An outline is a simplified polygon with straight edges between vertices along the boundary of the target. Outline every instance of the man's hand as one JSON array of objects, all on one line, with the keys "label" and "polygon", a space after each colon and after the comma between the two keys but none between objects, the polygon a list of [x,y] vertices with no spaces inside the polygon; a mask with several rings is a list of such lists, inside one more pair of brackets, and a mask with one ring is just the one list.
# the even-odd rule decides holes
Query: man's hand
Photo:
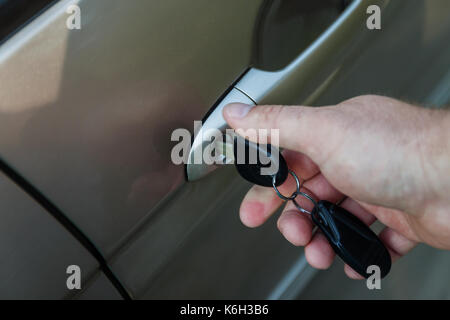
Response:
[{"label": "man's hand", "polygon": [[[439,248],[450,249],[450,154],[450,113],[446,111],[427,110],[385,97],[375,96],[361,96],[334,106],[317,108],[293,106],[259,106],[252,108],[239,104],[228,105],[224,110],[224,116],[230,126],[236,129],[280,129],[280,146],[287,149],[283,153],[290,168],[306,181],[304,185],[305,191],[319,199],[335,202],[347,196],[349,197],[340,205],[369,225],[379,219],[386,227],[380,234],[381,239],[390,251],[393,261],[407,253],[420,241]],[[312,235],[313,224],[309,216],[300,212],[289,202],[278,219],[278,228],[288,241],[297,246],[305,246],[305,254],[308,261],[314,268],[327,269],[334,259],[334,252],[321,232]],[[283,203],[270,188],[253,186],[244,198],[240,210],[241,221],[248,227],[257,227],[264,223]],[[288,195],[296,188],[290,178],[279,190]],[[350,278],[362,278],[346,265],[345,271]],[[308,200],[299,203],[308,210],[312,209]]]}]

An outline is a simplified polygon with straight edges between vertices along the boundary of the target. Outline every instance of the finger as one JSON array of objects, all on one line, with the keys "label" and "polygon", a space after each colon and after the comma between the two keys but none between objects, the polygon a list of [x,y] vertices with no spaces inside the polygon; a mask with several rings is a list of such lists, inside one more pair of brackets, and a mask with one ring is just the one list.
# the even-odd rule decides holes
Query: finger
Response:
[{"label": "finger", "polygon": [[[380,240],[384,243],[390,254],[393,263],[406,254],[416,246],[417,242],[411,240],[405,237],[393,229],[388,227],[386,227],[380,232],[379,236]],[[348,277],[355,279],[365,279],[351,268],[347,265],[345,265],[344,270]]]},{"label": "finger", "polygon": [[[309,243],[311,239],[313,224],[309,214],[303,213],[291,202],[284,209],[278,221],[278,227],[286,239],[293,244],[298,246],[302,245],[303,246]],[[316,202],[320,199],[335,202],[343,195],[335,189],[326,179],[323,175],[319,174],[304,183],[304,187],[300,190],[310,195]],[[312,212],[314,205],[310,200],[300,195],[296,197],[296,201],[300,207],[310,212]]]},{"label": "finger", "polygon": [[[241,204],[239,212],[241,222],[246,226],[250,228],[254,228],[261,225],[280,207],[283,202],[280,198],[275,195],[273,189],[255,185],[248,191]],[[293,188],[293,182],[290,182],[288,187]]]},{"label": "finger", "polygon": [[[282,205],[283,201],[277,195],[273,189],[259,186],[253,186],[245,196],[240,208],[240,219],[245,226],[253,228],[261,225]],[[319,170],[317,166],[306,156],[297,152],[287,150],[283,151],[283,155],[289,167],[298,174],[299,178],[303,180],[308,180],[318,174]],[[287,181],[283,185],[278,188],[280,192],[288,196],[292,194],[296,189],[295,181],[292,177],[288,177]]]},{"label": "finger", "polygon": [[306,259],[311,266],[317,269],[325,270],[329,268],[333,262],[335,255],[335,253],[325,236],[320,232],[316,232],[311,241],[305,248],[305,255]]},{"label": "finger", "polygon": [[295,172],[300,179],[305,181],[309,180],[320,172],[319,168],[309,157],[302,153],[286,149],[282,151],[283,156],[287,163],[289,168],[294,172]]},{"label": "finger", "polygon": [[[305,256],[308,262],[312,267],[323,270],[329,268],[333,262],[335,255],[335,253],[327,239],[322,232],[318,231],[312,236],[311,241],[305,246]],[[343,195],[330,184],[328,182],[324,176],[320,174],[305,185],[313,194],[306,192],[312,196],[316,202],[319,199],[329,201],[334,203],[341,199]],[[299,200],[300,205],[311,212],[313,208],[311,202],[309,205],[303,200]],[[304,199],[309,202],[311,201]]]},{"label": "finger", "polygon": [[311,240],[313,227],[313,223],[311,219],[308,214],[300,212],[291,201],[286,206],[279,218],[277,222],[277,226],[280,231],[285,238],[291,243],[296,246],[304,246],[308,244]]},{"label": "finger", "polygon": [[409,216],[407,213],[397,210],[369,204],[363,202],[359,202],[361,206],[374,215],[381,222],[385,225],[399,232],[404,235],[408,238],[419,242],[418,238],[409,225]]},{"label": "finger", "polygon": [[[278,229],[289,242],[296,246],[305,246],[311,241],[312,235],[313,223],[309,214],[300,211],[293,202],[289,202],[284,209],[277,222]],[[324,194],[324,192],[318,188],[328,188],[328,185],[322,186],[323,182],[322,175],[319,174],[304,184],[300,191],[307,193],[317,202],[317,198],[314,193],[306,187],[314,187],[320,194]],[[314,204],[308,199],[300,195],[295,200],[300,207],[310,212],[313,210]],[[328,189],[333,193],[335,191]]]},{"label": "finger", "polygon": [[345,274],[351,279],[358,280],[362,280],[365,278],[362,276],[349,266],[350,265],[345,264],[344,269]]},{"label": "finger", "polygon": [[[314,108],[310,107],[290,106],[259,106],[253,107],[242,104],[236,103],[225,106],[223,113],[224,117],[230,126],[235,129],[243,129],[244,131],[249,129],[256,130],[256,135],[248,135],[249,139],[257,143],[257,134],[265,134],[270,136],[264,137],[273,144],[277,146],[277,141],[272,141],[270,135],[272,129],[279,130],[279,145],[285,148],[305,153],[314,161],[319,164],[327,156],[327,152],[324,151],[324,147],[333,148],[339,143],[341,138],[338,130],[334,130],[333,124],[335,119],[340,119],[339,112],[336,112],[336,108],[330,107]],[[265,133],[256,129],[266,129]]]},{"label": "finger", "polygon": [[[319,269],[326,269],[331,265],[335,255],[333,250],[324,236],[319,232],[312,236],[313,224],[309,215],[301,212],[297,209],[293,203],[289,203],[282,213],[278,221],[278,228],[286,239],[293,244],[297,246],[306,246],[305,251],[305,255],[308,262],[312,266]],[[301,190],[311,196],[315,201],[322,199],[332,202],[335,202],[343,196],[334,187],[330,185],[323,175],[320,174],[305,183],[305,187]],[[311,212],[314,206],[311,201],[300,195],[296,199],[298,204],[303,208]]]},{"label": "finger", "polygon": [[380,233],[379,236],[380,240],[385,244],[391,255],[392,262],[398,261],[397,260],[406,254],[416,246],[417,242],[411,240],[405,237],[398,232],[393,229],[389,227],[385,227]]},{"label": "finger", "polygon": [[356,201],[350,198],[347,198],[339,205],[358,218],[364,223],[369,226],[373,224],[377,219],[375,216],[363,207]]},{"label": "finger", "polygon": [[[323,174],[318,174],[313,178],[304,183],[304,187],[311,191],[312,193],[308,193],[317,201],[324,200],[335,203],[340,200],[344,195],[331,185]],[[297,198],[303,204],[305,200],[310,203],[310,201],[299,195]],[[312,210],[312,206],[308,207]]]},{"label": "finger", "polygon": [[[263,187],[255,185],[249,190],[241,204],[240,211],[240,218],[243,224],[248,227],[253,228],[257,227],[263,224],[284,202],[276,193],[272,188]],[[289,196],[296,190],[296,185],[295,181],[292,177],[288,177],[287,181],[277,189],[284,195]]]}]

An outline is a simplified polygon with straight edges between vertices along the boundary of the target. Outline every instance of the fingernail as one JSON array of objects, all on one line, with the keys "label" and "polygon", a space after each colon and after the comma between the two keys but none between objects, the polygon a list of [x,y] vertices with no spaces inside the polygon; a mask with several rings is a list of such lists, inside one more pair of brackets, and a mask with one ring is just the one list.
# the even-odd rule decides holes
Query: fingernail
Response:
[{"label": "fingernail", "polygon": [[252,107],[252,106],[244,104],[238,103],[234,103],[226,106],[225,105],[224,111],[227,115],[228,116],[232,118],[239,119],[244,118],[248,113]]}]

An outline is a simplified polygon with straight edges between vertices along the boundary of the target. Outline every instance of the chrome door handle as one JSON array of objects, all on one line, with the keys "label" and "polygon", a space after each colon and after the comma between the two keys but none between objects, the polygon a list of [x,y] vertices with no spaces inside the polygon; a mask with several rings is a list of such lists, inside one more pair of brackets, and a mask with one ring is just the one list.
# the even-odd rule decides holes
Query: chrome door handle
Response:
[{"label": "chrome door handle", "polygon": [[251,100],[248,96],[243,93],[238,89],[233,88],[223,99],[211,113],[195,136],[189,153],[187,166],[186,167],[186,174],[188,181],[194,181],[203,177],[217,168],[215,165],[211,165],[204,163],[202,156],[203,156],[203,151],[207,145],[211,143],[211,140],[209,139],[208,130],[213,129],[217,129],[224,132],[228,126],[222,114],[223,109],[227,104],[235,102],[251,105],[255,105],[255,102]]},{"label": "chrome door handle", "polygon": [[281,70],[273,72],[265,71],[253,68],[237,83],[235,87],[242,91],[258,104],[291,104],[296,92],[301,88],[307,85],[311,78],[317,75],[331,61],[335,68],[339,64],[340,56],[345,55],[346,46],[351,43],[353,37],[360,33],[366,28],[367,8],[371,5],[386,6],[390,0],[354,0],[332,25],[290,64]]},{"label": "chrome door handle", "polygon": [[311,87],[310,80],[323,71],[325,65],[333,65],[334,70],[329,71],[327,76],[320,78],[322,83],[313,84],[314,90],[306,90],[301,98],[304,103],[311,102],[321,89],[321,85],[327,81],[334,71],[339,70],[339,64],[346,52],[347,47],[355,36],[364,29],[367,17],[367,8],[372,5],[386,6],[390,0],[354,0],[334,23],[301,54],[292,62],[281,70],[272,72],[260,70],[255,68],[250,69],[219,104],[206,120],[200,130],[196,135],[190,151],[186,171],[188,181],[198,180],[217,167],[203,163],[199,164],[194,163],[194,154],[200,154],[199,149],[211,142],[202,135],[208,129],[219,129],[223,131],[228,127],[222,115],[223,108],[227,103],[239,102],[251,105],[262,104],[292,104],[298,97],[298,91],[305,87]]}]

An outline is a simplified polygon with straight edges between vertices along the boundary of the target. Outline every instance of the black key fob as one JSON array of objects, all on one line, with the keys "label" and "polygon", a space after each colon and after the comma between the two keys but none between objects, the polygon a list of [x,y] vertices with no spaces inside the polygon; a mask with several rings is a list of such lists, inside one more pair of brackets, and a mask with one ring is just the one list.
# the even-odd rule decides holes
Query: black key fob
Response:
[{"label": "black key fob", "polygon": [[[276,175],[275,185],[278,186],[284,183],[288,176],[289,172],[287,164],[285,160],[278,149],[270,144],[266,145],[260,145],[249,141],[241,137],[237,136],[234,139],[234,151],[235,165],[240,175],[249,182],[266,187],[272,187],[273,176]],[[265,174],[263,168],[267,169],[268,174]]]},{"label": "black key fob", "polygon": [[327,201],[319,201],[312,211],[312,218],[314,222],[325,235],[336,253],[346,263],[362,276],[368,278],[371,274],[367,274],[367,268],[372,265],[377,265],[380,269],[382,279],[389,273],[391,266],[391,258],[387,249],[375,233],[366,225],[356,217],[344,209],[334,204]]}]

